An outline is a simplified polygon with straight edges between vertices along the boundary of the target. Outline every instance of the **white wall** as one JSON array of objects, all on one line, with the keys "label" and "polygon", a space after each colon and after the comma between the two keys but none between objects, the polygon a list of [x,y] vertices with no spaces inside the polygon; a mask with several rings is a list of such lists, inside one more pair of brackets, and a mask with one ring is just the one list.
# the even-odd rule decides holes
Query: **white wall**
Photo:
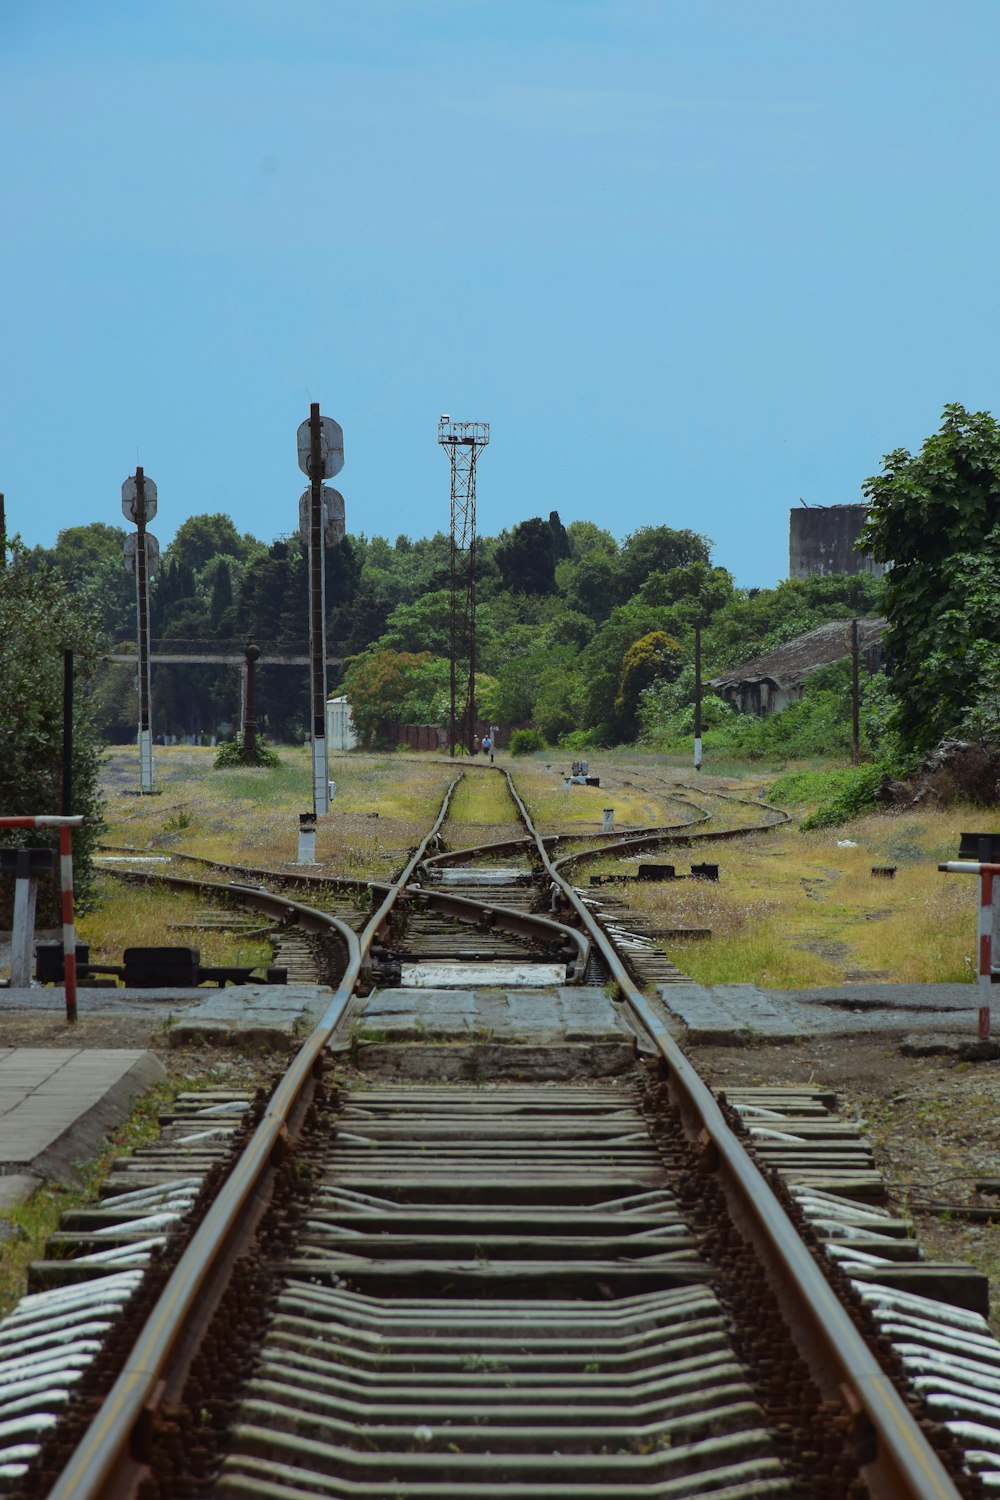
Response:
[{"label": "white wall", "polygon": [[351,719],[350,705],[345,696],[327,700],[327,731],[328,745],[331,750],[352,750],[360,744]]}]

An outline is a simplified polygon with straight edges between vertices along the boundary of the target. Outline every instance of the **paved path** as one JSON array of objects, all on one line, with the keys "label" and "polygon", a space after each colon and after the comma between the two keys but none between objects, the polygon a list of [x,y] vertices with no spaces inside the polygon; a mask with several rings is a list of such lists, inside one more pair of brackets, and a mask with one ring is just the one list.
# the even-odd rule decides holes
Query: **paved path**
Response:
[{"label": "paved path", "polygon": [[61,1048],[0,1048],[0,1208],[28,1197],[41,1178],[70,1183],[79,1181],[78,1165],[96,1155],[108,1131],[125,1119],[135,1098],[167,1076],[163,1064],[148,1050],[92,1050]]}]

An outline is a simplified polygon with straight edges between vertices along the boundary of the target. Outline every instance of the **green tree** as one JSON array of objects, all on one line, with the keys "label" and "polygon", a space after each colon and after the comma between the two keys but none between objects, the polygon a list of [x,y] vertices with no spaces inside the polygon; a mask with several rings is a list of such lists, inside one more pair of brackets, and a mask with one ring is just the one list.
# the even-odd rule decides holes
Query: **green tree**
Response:
[{"label": "green tree", "polygon": [[583,676],[566,661],[561,662],[552,662],[541,673],[538,679],[533,708],[534,722],[548,741],[553,744],[564,735],[580,726],[584,689]]},{"label": "green tree", "polygon": [[649,574],[637,592],[637,598],[643,602],[656,605],[683,605],[692,622],[696,620],[704,623],[732,597],[734,590],[732,575],[725,569],[699,561],[667,572],[655,571]]},{"label": "green tree", "polygon": [[666,609],[633,602],[614,610],[581,654],[581,666],[586,685],[584,708],[584,727],[593,728],[598,742],[610,744],[632,732],[630,725],[623,722],[616,705],[623,674],[624,658],[631,645],[650,632],[663,630],[669,615]]},{"label": "green tree", "polygon": [[495,554],[503,588],[528,594],[547,594],[552,592],[555,586],[556,542],[551,522],[536,517],[517,524],[510,533],[505,533],[497,544]]},{"label": "green tree", "polygon": [[449,686],[449,663],[426,652],[414,653],[374,648],[350,661],[344,680],[344,690],[350,702],[352,717],[362,743],[369,747],[386,726],[393,723],[431,723],[436,695]]},{"label": "green tree", "polygon": [[379,645],[393,649],[414,652],[428,651],[438,655],[448,655],[450,640],[451,596],[448,590],[438,590],[424,595],[412,603],[401,603],[392,610],[385,631],[379,639]]},{"label": "green tree", "polygon": [[560,564],[557,575],[568,608],[585,615],[598,624],[606,620],[616,600],[618,589],[618,569],[615,557],[602,548],[594,548],[574,562],[567,561]]},{"label": "green tree", "polygon": [[[80,905],[86,904],[91,886],[92,853],[100,832],[99,749],[86,689],[100,649],[96,610],[82,596],[67,589],[54,569],[29,565],[25,551],[14,541],[6,567],[0,567],[0,815],[56,814],[62,811],[62,710],[64,650],[75,653],[74,743],[73,748],[71,811],[95,820],[74,834],[75,885]],[[4,842],[37,845],[57,842],[53,832],[27,830],[24,835],[4,830]]]},{"label": "green tree", "polygon": [[234,598],[230,568],[224,559],[215,570],[210,607],[210,615],[213,628],[217,629],[224,616],[231,610]]},{"label": "green tree", "polygon": [[[637,712],[640,730],[639,738],[642,744],[661,750],[672,748],[680,741],[692,736],[694,727],[695,673],[693,662],[688,661],[674,680],[658,679],[641,692]],[[724,726],[737,716],[732,708],[703,684],[702,701],[702,730],[713,730]]]},{"label": "green tree", "polygon": [[228,515],[219,513],[192,516],[180,524],[168,549],[171,560],[184,565],[197,574],[215,554],[222,554],[245,561],[262,546],[249,534],[241,535]]},{"label": "green tree", "polygon": [[599,527],[594,522],[583,520],[569,522],[566,531],[570,546],[570,557],[577,561],[591,551],[602,550],[612,557],[617,555],[618,545],[613,535],[608,531]]},{"label": "green tree", "polygon": [[958,727],[964,715],[1000,693],[1000,425],[987,412],[970,413],[957,403],[944,407],[942,424],[915,456],[900,448],[884,457],[882,473],[867,480],[863,488],[869,502],[869,515],[860,543],[878,561],[892,565],[885,580],[886,613],[889,623],[886,644],[891,664],[890,685],[895,701],[894,724],[904,750],[924,750]]},{"label": "green tree", "polygon": [[125,571],[123,553],[126,531],[121,527],[95,522],[60,530],[53,549],[34,548],[26,560],[29,567],[51,566],[71,590],[86,597],[96,608],[100,629],[114,641],[134,639],[136,627],[136,598],[134,581]]},{"label": "green tree", "polygon": [[661,630],[650,632],[633,642],[623,654],[621,678],[615,700],[615,708],[623,733],[630,738],[634,737],[637,729],[637,710],[641,693],[658,680],[670,680],[678,675],[682,664],[681,652],[678,642]]},{"label": "green tree", "polygon": [[572,548],[569,536],[559,516],[558,511],[554,510],[549,513],[549,524],[553,538],[553,554],[556,561],[570,557]]},{"label": "green tree", "polygon": [[619,553],[620,602],[627,602],[638,590],[652,571],[668,573],[677,568],[685,568],[694,563],[710,563],[710,543],[706,538],[690,530],[676,530],[664,525],[642,527],[626,538]]}]

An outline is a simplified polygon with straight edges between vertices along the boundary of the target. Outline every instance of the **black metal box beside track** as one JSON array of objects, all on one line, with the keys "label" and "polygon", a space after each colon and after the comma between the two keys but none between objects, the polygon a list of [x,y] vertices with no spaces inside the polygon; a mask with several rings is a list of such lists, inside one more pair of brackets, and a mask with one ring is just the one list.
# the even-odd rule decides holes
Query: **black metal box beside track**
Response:
[{"label": "black metal box beside track", "polygon": [[672,880],[677,878],[675,866],[670,864],[656,863],[643,863],[638,866],[636,879],[641,882],[648,882]]},{"label": "black metal box beside track", "polygon": [[[38,982],[45,984],[61,984],[64,980],[64,954],[62,941],[39,941],[35,948],[36,962],[35,977]],[[76,943],[76,955],[78,972],[89,963],[89,944]]]},{"label": "black metal box beside track", "polygon": [[199,983],[200,950],[194,947],[135,947],[124,951],[124,979],[126,987],[197,987]]},{"label": "black metal box beside track", "polygon": [[984,863],[1000,863],[1000,833],[962,832],[960,836],[959,858],[963,860],[971,860]]},{"label": "black metal box beside track", "polygon": [[35,877],[53,872],[56,865],[56,853],[55,849],[39,848],[6,848],[0,850],[0,874],[14,874],[17,878]]}]

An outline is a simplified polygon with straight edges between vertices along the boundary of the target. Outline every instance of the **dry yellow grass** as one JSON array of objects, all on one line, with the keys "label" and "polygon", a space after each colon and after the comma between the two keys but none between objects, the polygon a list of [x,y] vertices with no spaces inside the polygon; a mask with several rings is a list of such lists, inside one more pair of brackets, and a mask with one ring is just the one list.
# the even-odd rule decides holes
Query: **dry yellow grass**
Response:
[{"label": "dry yellow grass", "polygon": [[[178,746],[156,751],[156,794],[138,797],[138,761],[135,749],[115,749],[107,758],[104,780],[108,795],[108,842],[146,850],[176,850],[221,860],[260,865],[280,865],[297,859],[299,813],[312,809],[309,751],[305,748],[282,748],[280,769],[214,769],[211,749]],[[445,761],[426,757],[359,755],[330,756],[330,774],[337,787],[329,815],[320,821],[316,846],[319,862],[343,872],[384,876],[399,866],[422,834],[454,771]]]},{"label": "dry yellow grass", "polygon": [[[617,892],[663,927],[711,927],[711,942],[665,945],[679,967],[702,982],[754,982],[775,987],[829,984],[854,980],[972,980],[976,897],[972,878],[939,875],[936,864],[956,855],[960,830],[980,824],[982,812],[961,808],[870,816],[844,828],[801,834],[795,826],[661,856],[684,870],[693,861],[717,861],[722,881],[615,887]],[[213,771],[211,751],[179,748],[157,752],[158,796],[138,797],[136,751],[115,751],[108,769],[110,842],[158,850],[176,849],[252,864],[279,866],[297,858],[298,813],[311,805],[308,752],[284,749],[280,771]],[[462,769],[441,756],[351,754],[331,758],[337,789],[331,814],[319,822],[318,857],[327,870],[384,878],[398,870],[425,830],[449,781]],[[563,788],[563,758],[507,761],[537,824],[543,832],[599,830],[604,806],[615,806],[617,828],[684,821],[691,810],[678,796],[678,771],[652,758],[593,756],[590,769],[601,776],[600,788]],[[80,926],[101,957],[136,942],[194,941],[166,925],[184,919],[173,896],[140,899],[135,891],[118,895]],[[452,848],[509,836],[515,830],[514,809],[497,769],[469,765],[456,792],[445,837]],[[766,778],[732,781],[681,773],[682,796],[711,809],[724,828],[758,820]],[[206,934],[202,944],[206,962],[239,962],[239,943]],[[635,866],[596,860],[581,871],[630,870]],[[875,866],[898,866],[894,881],[871,877]],[[747,798],[744,803],[721,800],[727,789]]]},{"label": "dry yellow grass", "polygon": [[[228,965],[255,966],[271,962],[271,944],[249,932],[202,928],[199,918],[205,913],[208,903],[194,894],[154,886],[127,884],[104,874],[98,878],[98,908],[78,919],[79,940],[90,945],[90,961],[120,965],[125,948],[140,946],[190,946],[199,948],[203,965]],[[222,910],[212,906],[213,921],[223,917]]]},{"label": "dry yellow grass", "polygon": [[[280,769],[214,769],[213,750],[178,746],[156,751],[156,793],[140,797],[137,751],[131,747],[109,752],[104,769],[108,844],[164,853],[175,851],[252,866],[281,867],[297,860],[299,813],[311,809],[311,771],[307,749],[283,749]],[[396,873],[425,832],[448,784],[458,772],[438,757],[348,755],[331,757],[331,777],[337,786],[330,814],[319,821],[316,855],[321,867],[332,872],[387,879]],[[98,909],[79,920],[81,940],[90,943],[92,958],[119,963],[124,946],[198,945],[205,964],[252,964],[268,961],[268,946],[233,934],[186,929],[204,902],[164,888],[124,886],[109,876],[100,878]]]},{"label": "dry yellow grass", "polygon": [[604,808],[613,807],[617,829],[685,821],[692,811],[678,801],[669,780],[663,777],[661,785],[648,786],[640,768],[630,768],[629,776],[612,769],[602,760],[600,767],[601,787],[573,786],[564,789],[563,773],[569,771],[571,758],[555,753],[547,771],[545,761],[533,757],[513,760],[508,768],[539,832],[546,833],[601,831]]},{"label": "dry yellow grass", "polygon": [[[805,987],[849,981],[972,982],[977,896],[972,878],[940,875],[936,863],[956,855],[960,828],[972,826],[978,815],[969,809],[865,817],[846,828],[801,833],[793,825],[736,843],[709,844],[672,859],[680,873],[693,859],[719,863],[719,884],[694,881],[621,887],[628,901],[662,926],[710,927],[713,937],[708,943],[665,943],[665,948],[678,966],[700,982],[754,982],[772,987]],[[872,876],[872,867],[897,866],[892,880]]]}]

